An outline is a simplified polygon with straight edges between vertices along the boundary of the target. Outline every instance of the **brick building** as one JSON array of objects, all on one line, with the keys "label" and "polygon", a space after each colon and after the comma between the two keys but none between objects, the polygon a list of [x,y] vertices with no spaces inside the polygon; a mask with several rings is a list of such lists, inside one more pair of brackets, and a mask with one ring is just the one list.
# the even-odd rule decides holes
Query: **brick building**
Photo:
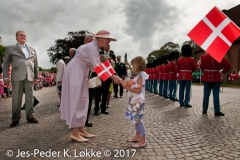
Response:
[{"label": "brick building", "polygon": [[[232,66],[233,67],[231,69],[227,76],[228,78],[233,69],[236,72],[240,71],[240,37],[236,40],[235,40],[231,47],[228,51],[226,55],[227,60],[228,59]],[[226,14],[239,28],[240,26],[240,4],[228,10],[222,10],[224,14]],[[205,53],[203,49],[199,46],[194,49],[193,50],[193,54],[192,54],[196,62],[200,59],[201,56]],[[227,78],[225,78],[225,81],[227,81]],[[236,83],[234,80],[233,83]]]}]

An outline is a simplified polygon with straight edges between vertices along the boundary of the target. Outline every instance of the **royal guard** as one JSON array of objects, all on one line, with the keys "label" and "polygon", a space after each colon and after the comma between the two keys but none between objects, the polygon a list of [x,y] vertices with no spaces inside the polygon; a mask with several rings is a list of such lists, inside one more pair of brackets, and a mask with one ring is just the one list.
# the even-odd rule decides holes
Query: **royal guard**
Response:
[{"label": "royal guard", "polygon": [[174,101],[178,101],[177,96],[176,98],[177,86],[177,71],[178,73],[177,68],[177,60],[179,57],[179,53],[178,51],[174,51],[170,53],[169,57],[169,61],[170,61],[168,65],[169,65],[169,96],[170,100]]},{"label": "royal guard", "polygon": [[189,45],[186,44],[182,46],[181,51],[183,53],[181,53],[183,57],[178,59],[177,64],[178,71],[179,75],[179,99],[180,107],[193,107],[189,104],[190,100],[190,94],[192,79],[192,72],[196,71],[197,69],[197,65],[193,57],[191,57],[192,51],[192,47]]},{"label": "royal guard", "polygon": [[169,83],[169,67],[168,63],[169,59],[169,54],[165,55],[164,55],[163,61],[164,65],[163,82],[163,97],[167,99],[169,98],[168,93],[168,91],[169,87],[168,89]]},{"label": "royal guard", "polygon": [[[125,79],[125,75],[127,74],[126,69],[126,68],[125,64],[121,62],[121,56],[117,56],[117,62],[115,64],[115,70],[117,74],[120,78]],[[116,98],[118,98],[118,88],[120,88],[120,98],[122,98],[123,94],[123,88],[121,84],[115,84],[114,87],[114,93],[115,91],[114,96]]]},{"label": "royal guard", "polygon": [[151,63],[149,63],[148,66],[148,72],[149,76],[148,83],[148,91],[151,92],[151,78],[152,80],[151,73]]},{"label": "royal guard", "polygon": [[157,88],[158,78],[159,77],[158,70],[157,61],[156,59],[153,63],[154,68],[153,69],[153,88],[154,94],[158,94]]},{"label": "royal guard", "polygon": [[204,84],[204,89],[203,106],[203,114],[207,114],[208,107],[209,103],[209,97],[212,89],[213,93],[213,98],[214,110],[215,116],[224,116],[224,114],[220,111],[220,107],[219,94],[222,75],[226,74],[230,69],[231,67],[231,65],[224,57],[220,63],[214,59],[208,54],[204,54],[201,59],[200,69],[204,71],[203,72],[202,80]]},{"label": "royal guard", "polygon": [[153,76],[152,67],[152,63],[149,63],[149,92],[152,93],[153,91],[152,87],[153,89]]},{"label": "royal guard", "polygon": [[[149,91],[149,78],[148,80],[147,78],[146,83],[145,89],[148,91]],[[145,72],[149,75],[149,63],[146,64],[146,68]]]},{"label": "royal guard", "polygon": [[160,59],[159,57],[158,63],[159,67],[158,65],[159,77],[159,93],[158,91],[159,95],[159,96],[163,96],[163,80],[164,68],[163,57],[164,57],[163,55]]}]

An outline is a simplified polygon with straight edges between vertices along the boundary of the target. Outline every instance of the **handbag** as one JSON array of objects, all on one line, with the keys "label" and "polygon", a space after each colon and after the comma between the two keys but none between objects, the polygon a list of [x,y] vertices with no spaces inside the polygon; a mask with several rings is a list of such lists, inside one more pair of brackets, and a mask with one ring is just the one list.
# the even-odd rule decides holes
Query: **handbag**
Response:
[{"label": "handbag", "polygon": [[89,87],[87,88],[94,88],[98,86],[102,85],[102,82],[99,76],[94,77],[90,79],[90,78],[92,74],[92,69],[91,72],[89,75],[88,85]]}]

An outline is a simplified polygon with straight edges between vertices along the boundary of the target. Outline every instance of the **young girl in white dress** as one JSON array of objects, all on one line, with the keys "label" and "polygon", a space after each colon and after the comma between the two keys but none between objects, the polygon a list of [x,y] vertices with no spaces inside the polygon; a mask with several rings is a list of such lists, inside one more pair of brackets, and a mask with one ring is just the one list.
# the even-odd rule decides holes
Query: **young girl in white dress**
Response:
[{"label": "young girl in white dress", "polygon": [[142,94],[144,99],[142,103],[136,108],[135,106],[130,103],[132,97],[129,97],[129,102],[126,114],[126,117],[134,124],[135,124],[136,129],[136,133],[134,137],[127,139],[128,142],[137,142],[132,144],[132,147],[136,148],[145,147],[147,146],[145,138],[146,133],[145,128],[143,122],[143,118],[145,102],[145,83],[149,76],[145,71],[146,67],[146,62],[144,58],[140,56],[138,56],[133,59],[132,58],[131,64],[133,67],[133,71],[138,74],[134,77],[133,82],[137,85],[139,86],[137,88],[133,88],[128,86],[125,81],[121,81],[121,83],[123,87],[131,92],[139,94],[141,93]]}]

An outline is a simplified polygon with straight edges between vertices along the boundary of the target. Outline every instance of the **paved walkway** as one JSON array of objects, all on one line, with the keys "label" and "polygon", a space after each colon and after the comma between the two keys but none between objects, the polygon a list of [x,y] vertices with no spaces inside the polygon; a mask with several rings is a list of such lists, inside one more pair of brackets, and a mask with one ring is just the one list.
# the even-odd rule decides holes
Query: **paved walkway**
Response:
[{"label": "paved walkway", "polygon": [[40,103],[35,109],[34,116],[39,120],[39,124],[27,124],[25,117],[25,112],[22,110],[22,117],[20,123],[17,127],[11,128],[9,126],[11,122],[11,98],[0,102],[0,159],[17,159],[18,155],[22,159],[79,159],[84,156],[84,159],[134,159],[138,160],[143,159],[157,160],[173,159],[240,159],[240,88],[224,88],[224,92],[220,94],[221,100],[221,108],[225,115],[224,117],[215,117],[213,112],[212,97],[210,100],[210,107],[207,115],[202,115],[202,111],[201,107],[203,94],[203,86],[193,86],[191,103],[194,108],[180,108],[178,103],[167,100],[153,94],[146,92],[146,104],[144,122],[146,127],[148,147],[134,150],[126,139],[134,134],[134,126],[124,117],[127,99],[126,91],[122,99],[118,99],[112,98],[110,104],[109,115],[104,115],[94,116],[92,111],[90,119],[93,124],[92,128],[86,128],[89,133],[98,135],[86,143],[79,143],[70,141],[69,137],[70,131],[65,124],[65,121],[59,119],[59,113],[57,105],[59,101],[57,94],[54,87],[44,89],[34,92],[35,96],[39,99]]}]

